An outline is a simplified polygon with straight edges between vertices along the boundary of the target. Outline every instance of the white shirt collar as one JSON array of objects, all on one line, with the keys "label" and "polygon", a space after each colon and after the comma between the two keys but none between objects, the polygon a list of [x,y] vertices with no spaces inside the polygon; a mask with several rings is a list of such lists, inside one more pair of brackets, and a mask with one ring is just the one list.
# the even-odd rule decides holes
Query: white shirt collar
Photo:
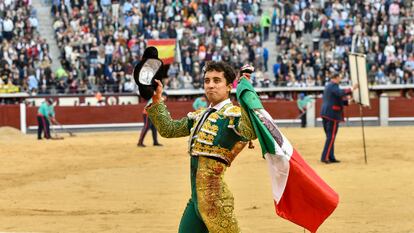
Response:
[{"label": "white shirt collar", "polygon": [[218,111],[227,104],[231,103],[230,99],[229,98],[219,103],[214,106],[211,106],[211,103],[209,107],[211,108],[211,107],[217,110]]}]

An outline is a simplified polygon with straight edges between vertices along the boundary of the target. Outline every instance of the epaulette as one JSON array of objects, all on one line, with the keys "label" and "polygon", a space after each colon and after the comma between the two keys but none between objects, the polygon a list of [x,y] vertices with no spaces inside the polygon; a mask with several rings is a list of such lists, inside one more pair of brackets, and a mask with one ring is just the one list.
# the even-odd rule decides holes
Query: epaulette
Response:
[{"label": "epaulette", "polygon": [[197,110],[193,112],[189,112],[187,115],[187,116],[190,120],[194,120],[198,118],[205,110],[206,109],[200,109],[198,110]]},{"label": "epaulette", "polygon": [[241,111],[240,107],[236,106],[232,106],[232,107],[227,108],[223,113],[224,116],[231,117],[241,117]]}]

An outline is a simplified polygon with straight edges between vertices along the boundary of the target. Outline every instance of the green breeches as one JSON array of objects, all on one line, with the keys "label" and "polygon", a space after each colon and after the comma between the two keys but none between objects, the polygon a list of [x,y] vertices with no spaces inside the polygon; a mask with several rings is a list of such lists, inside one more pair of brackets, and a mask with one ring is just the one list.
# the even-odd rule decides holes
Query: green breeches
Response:
[{"label": "green breeches", "polygon": [[190,199],[185,210],[181,219],[181,220],[178,233],[207,233],[209,232],[206,226],[202,220],[196,208],[196,206],[195,202],[191,199]]},{"label": "green breeches", "polygon": [[224,183],[223,176],[226,169],[226,165],[215,160],[204,157],[191,157],[191,197],[182,217],[179,228],[179,233],[239,233],[240,231],[234,213],[234,199],[226,184]]}]

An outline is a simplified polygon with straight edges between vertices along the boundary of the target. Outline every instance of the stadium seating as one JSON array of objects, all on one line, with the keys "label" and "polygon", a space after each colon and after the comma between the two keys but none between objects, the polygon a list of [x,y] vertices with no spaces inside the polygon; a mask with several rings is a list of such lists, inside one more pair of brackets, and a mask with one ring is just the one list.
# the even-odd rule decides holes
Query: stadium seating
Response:
[{"label": "stadium seating", "polygon": [[[62,68],[54,73],[50,71],[50,60],[46,42],[36,35],[35,11],[24,1],[14,1],[2,11],[1,21],[2,29],[1,38],[3,45],[0,55],[2,65],[0,69],[3,84],[12,83],[22,91],[35,94],[66,93],[92,94],[97,91],[104,93],[131,92],[130,75],[134,66],[141,56],[148,39],[176,38],[179,45],[179,54],[175,54],[178,63],[169,66],[166,89],[199,89],[202,85],[201,69],[208,60],[221,60],[229,62],[237,69],[247,63],[254,64],[257,72],[251,76],[256,87],[304,87],[323,86],[333,70],[343,72],[343,84],[350,84],[348,56],[353,44],[354,52],[366,53],[367,59],[367,74],[370,85],[414,84],[414,4],[409,0],[389,1],[365,1],[363,5],[356,1],[282,1],[235,1],[225,0],[212,5],[205,1],[197,1],[111,0],[80,0],[75,1],[51,1],[51,11],[55,21],[53,25],[60,50]],[[10,18],[16,19],[14,28],[10,34]]]}]

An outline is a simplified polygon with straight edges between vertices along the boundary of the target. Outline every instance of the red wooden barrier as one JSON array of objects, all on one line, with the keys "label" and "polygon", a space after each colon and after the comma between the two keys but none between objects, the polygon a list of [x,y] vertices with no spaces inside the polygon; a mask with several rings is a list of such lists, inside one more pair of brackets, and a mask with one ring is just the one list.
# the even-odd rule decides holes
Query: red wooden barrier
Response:
[{"label": "red wooden barrier", "polygon": [[[55,109],[57,120],[62,124],[99,124],[122,123],[135,123],[142,122],[142,112],[145,104],[140,104],[136,105],[87,106],[65,107],[56,106]],[[271,100],[264,100],[263,105],[272,116],[276,119],[295,119],[299,114],[295,101]],[[414,99],[408,99],[397,97],[391,97],[389,100],[389,117],[414,117]],[[20,129],[20,105],[0,105],[0,126],[9,126]],[[168,101],[167,105],[173,119],[178,119],[187,115],[188,112],[192,111],[192,101]],[[371,100],[371,108],[363,108],[364,116],[379,117],[379,98]],[[36,115],[37,113],[37,107],[27,107],[27,126],[32,126],[37,125]],[[345,117],[359,117],[359,107],[356,103],[345,108]],[[321,99],[316,99],[316,117],[320,117]]]},{"label": "red wooden barrier", "polygon": [[0,126],[8,126],[20,129],[20,106],[18,105],[0,105]]},{"label": "red wooden barrier", "polygon": [[[379,99],[378,98],[374,99],[370,99],[371,108],[365,107],[363,107],[363,116],[368,117],[379,117]],[[357,104],[352,104],[348,106],[345,106],[344,111],[344,117],[358,117],[360,116],[360,112],[359,105]],[[322,99],[317,99],[316,102],[316,117],[320,117],[320,112],[322,104]]]},{"label": "red wooden barrier", "polygon": [[389,117],[414,117],[414,99],[408,99],[400,97],[390,97],[389,100]]}]

